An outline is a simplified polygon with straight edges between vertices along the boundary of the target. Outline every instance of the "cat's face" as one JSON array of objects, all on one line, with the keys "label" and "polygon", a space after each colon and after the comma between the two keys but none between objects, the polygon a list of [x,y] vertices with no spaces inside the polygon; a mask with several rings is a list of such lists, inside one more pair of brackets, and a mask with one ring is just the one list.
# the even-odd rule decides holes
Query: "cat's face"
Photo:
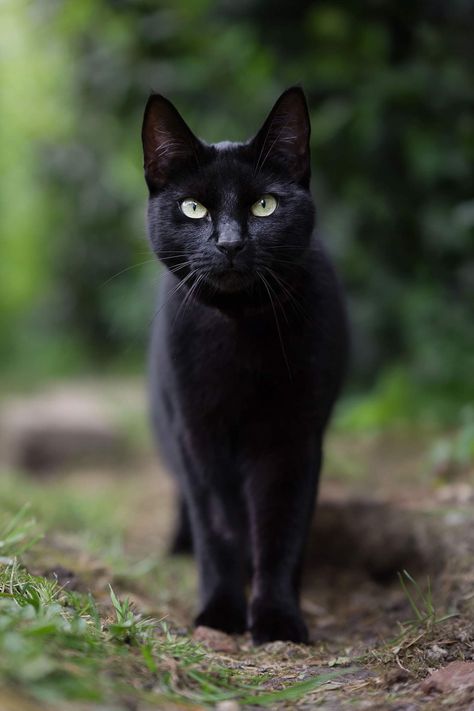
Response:
[{"label": "cat's face", "polygon": [[244,144],[226,143],[206,145],[194,136],[170,102],[157,94],[150,97],[145,113],[143,135],[146,180],[150,190],[148,217],[150,239],[157,257],[189,287],[194,286],[195,297],[219,301],[218,297],[274,288],[276,283],[294,279],[295,268],[304,258],[314,224],[314,209],[309,190],[309,121],[305,99],[302,91],[294,87],[280,97],[262,128],[252,140]]}]

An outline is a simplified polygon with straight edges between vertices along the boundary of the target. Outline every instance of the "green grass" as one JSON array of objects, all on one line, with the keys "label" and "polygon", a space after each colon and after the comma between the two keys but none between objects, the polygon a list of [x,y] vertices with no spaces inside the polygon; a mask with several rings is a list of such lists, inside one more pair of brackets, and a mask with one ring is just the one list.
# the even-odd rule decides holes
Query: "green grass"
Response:
[{"label": "green grass", "polygon": [[[368,651],[367,658],[372,658],[385,665],[395,662],[398,666],[418,678],[423,678],[433,667],[435,663],[432,654],[434,648],[448,644],[455,644],[457,638],[453,636],[453,627],[442,624],[459,616],[457,612],[441,614],[434,601],[431,581],[428,577],[424,588],[406,569],[398,573],[399,582],[411,609],[413,615],[410,619],[398,622],[399,634],[378,647]],[[459,657],[464,658],[464,651]]]},{"label": "green grass", "polygon": [[[273,707],[276,703],[300,698],[348,670],[332,671],[274,689],[274,679],[256,678],[255,666],[223,657],[205,649],[185,634],[173,632],[164,618],[145,615],[123,594],[109,584],[107,590],[75,591],[61,586],[57,580],[30,572],[41,568],[42,556],[55,557],[49,541],[51,534],[70,530],[72,518],[79,544],[91,539],[80,534],[95,525],[89,509],[80,496],[67,505],[68,517],[54,510],[70,497],[59,484],[55,491],[19,480],[15,483],[7,478],[2,480],[0,488],[10,494],[4,498],[3,516],[0,509],[0,686],[53,706],[76,700],[87,703],[109,703],[118,711],[132,700],[142,700],[152,707],[162,708],[164,703],[192,703],[207,708],[222,700],[235,699],[241,703]],[[96,533],[105,551],[111,531],[103,516],[96,523]],[[50,515],[54,525],[45,537],[32,512],[40,512],[43,525]],[[34,503],[23,505],[14,515],[11,510],[14,502],[29,493]],[[134,562],[148,577],[155,573],[152,563]],[[126,566],[122,560],[117,579],[124,577]],[[111,569],[110,580],[116,580]]]},{"label": "green grass", "polygon": [[406,628],[425,628],[429,630],[434,626],[454,616],[454,614],[439,615],[433,600],[431,581],[429,577],[427,579],[426,589],[424,591],[420,584],[412,577],[408,571],[404,570],[398,573],[399,582],[408,600],[414,616],[414,618],[405,622],[402,626]]},{"label": "green grass", "polygon": [[[435,431],[442,429],[465,427],[468,420],[472,423],[473,416],[471,400],[471,395],[468,388],[463,392],[452,391],[448,389],[429,387],[407,369],[400,367],[394,367],[382,372],[373,388],[357,395],[346,393],[339,404],[335,416],[335,428],[342,432],[355,433],[376,432],[416,427],[420,430]],[[472,427],[470,434],[471,450],[472,455]]]}]

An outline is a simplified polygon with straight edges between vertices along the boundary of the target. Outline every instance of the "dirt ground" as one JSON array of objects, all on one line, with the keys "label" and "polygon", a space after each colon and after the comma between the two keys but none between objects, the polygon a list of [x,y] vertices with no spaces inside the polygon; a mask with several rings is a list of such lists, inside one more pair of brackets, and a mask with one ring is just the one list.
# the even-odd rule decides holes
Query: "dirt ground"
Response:
[{"label": "dirt ground", "polygon": [[[270,673],[277,687],[284,681],[302,680],[328,669],[347,669],[348,673],[299,701],[282,704],[281,708],[356,709],[411,711],[420,707],[431,711],[442,708],[474,710],[474,692],[471,685],[427,694],[420,683],[435,670],[455,660],[474,660],[474,490],[462,480],[444,484],[422,471],[426,464],[426,442],[413,443],[404,436],[351,437],[334,435],[328,443],[328,464],[321,488],[319,504],[310,534],[302,599],[303,609],[311,631],[312,646],[306,647],[278,642],[253,650],[248,637],[239,638],[232,659],[245,664],[249,659],[264,674]],[[164,551],[170,527],[173,493],[169,477],[158,467],[153,467],[143,482],[143,497],[139,515],[130,529],[129,546],[144,550],[152,541]],[[180,595],[168,601],[167,611],[174,623],[189,628],[193,612],[193,600]],[[412,624],[415,615],[398,576],[406,570],[422,590],[422,599],[406,577],[407,591],[415,597],[422,619]],[[355,461],[363,476],[339,475],[338,460]],[[432,592],[432,602],[427,600],[429,586]],[[337,458],[329,455],[330,449],[337,451]]]},{"label": "dirt ground", "polygon": [[[474,710],[474,692],[471,686],[426,693],[420,683],[435,670],[455,660],[474,661],[474,491],[464,482],[456,481],[446,484],[422,474],[426,450],[424,441],[414,446],[402,436],[354,437],[332,436],[327,448],[337,450],[336,462],[330,456],[309,541],[302,598],[302,606],[311,631],[312,646],[306,647],[277,642],[255,650],[247,637],[238,638],[230,656],[234,664],[271,677],[268,688],[278,688],[284,682],[300,681],[331,669],[348,671],[305,699],[279,704],[280,708],[322,709],[329,711],[352,709],[411,711],[421,708],[431,711],[443,708]],[[127,540],[130,551],[142,555],[165,551],[171,527],[174,495],[172,482],[160,466],[149,460],[141,472],[134,518],[129,523]],[[167,617],[171,626],[189,631],[194,610],[194,583],[191,560],[186,571],[192,581],[171,577],[159,593],[159,602],[140,587],[139,580],[135,591],[138,606]],[[432,610],[425,597],[420,599],[412,583],[405,578],[408,590],[415,598],[423,619],[411,624],[415,616],[398,576],[405,569],[426,596],[429,585],[432,591]],[[355,461],[365,475],[338,474],[338,458]]]},{"label": "dirt ground", "polygon": [[[474,684],[460,681],[430,687],[422,682],[436,670],[454,661],[474,662],[474,478],[472,472],[436,472],[428,458],[432,436],[407,433],[376,435],[334,434],[328,437],[325,466],[318,507],[309,540],[301,604],[310,628],[312,644],[308,647],[278,642],[254,649],[247,635],[229,641],[226,651],[211,648],[209,655],[224,658],[236,668],[251,668],[266,678],[269,689],[279,688],[283,682],[301,681],[332,670],[345,672],[299,700],[276,703],[275,708],[320,709],[330,711],[352,709],[403,711],[450,709],[474,709]],[[174,486],[146,444],[132,469],[109,466],[73,469],[67,474],[72,488],[93,490],[107,482],[133,478],[135,485],[126,522],[126,551],[140,559],[159,555],[163,561],[163,574],[152,588],[143,585],[139,577],[122,585],[140,610],[166,618],[171,628],[190,632],[195,602],[195,578],[192,560],[170,562],[165,554],[173,516]],[[87,583],[97,592],[107,581],[107,571],[100,575],[95,572]],[[57,475],[45,478],[45,486],[54,486]],[[76,567],[79,582],[87,563]],[[410,596],[417,607],[418,619],[412,606]]]}]

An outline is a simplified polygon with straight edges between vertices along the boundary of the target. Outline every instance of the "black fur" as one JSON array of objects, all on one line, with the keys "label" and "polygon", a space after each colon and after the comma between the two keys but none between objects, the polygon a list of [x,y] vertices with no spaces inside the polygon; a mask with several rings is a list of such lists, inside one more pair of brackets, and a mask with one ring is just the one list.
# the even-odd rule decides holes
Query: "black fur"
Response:
[{"label": "black fur", "polygon": [[[181,551],[193,546],[199,568],[200,610],[195,622],[236,634],[249,628],[256,643],[279,639],[307,642],[307,630],[298,603],[302,556],[315,501],[322,454],[323,433],[342,381],[346,358],[346,324],[340,289],[330,263],[313,231],[315,211],[310,193],[309,118],[302,90],[292,87],[279,98],[260,132],[248,143],[204,144],[193,135],[171,103],[159,94],[149,97],[143,127],[146,180],[149,188],[149,235],[154,252],[166,266],[152,338],[151,371],[153,419],[161,451],[178,482],[181,494],[181,521],[173,549]],[[278,205],[272,216],[256,217],[250,211],[250,206],[266,193],[277,197]],[[193,198],[208,208],[208,216],[198,219],[186,218],[179,206],[184,198]],[[245,591],[250,567],[251,589],[248,606]]]}]

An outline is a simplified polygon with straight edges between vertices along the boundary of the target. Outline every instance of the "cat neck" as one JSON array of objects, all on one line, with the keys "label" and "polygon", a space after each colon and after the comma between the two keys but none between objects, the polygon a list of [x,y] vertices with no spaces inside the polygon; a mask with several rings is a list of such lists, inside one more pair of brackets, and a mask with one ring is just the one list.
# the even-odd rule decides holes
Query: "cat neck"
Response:
[{"label": "cat neck", "polygon": [[184,303],[189,300],[195,314],[199,313],[200,307],[204,310],[210,309],[228,319],[238,321],[275,319],[275,310],[278,318],[291,319],[297,312],[302,313],[310,298],[314,303],[315,294],[314,281],[308,268],[301,271],[283,284],[270,281],[267,276],[266,281],[257,281],[247,289],[235,292],[216,291],[215,286],[203,280],[194,291],[191,279],[188,287],[180,291],[177,295],[177,301]]}]

